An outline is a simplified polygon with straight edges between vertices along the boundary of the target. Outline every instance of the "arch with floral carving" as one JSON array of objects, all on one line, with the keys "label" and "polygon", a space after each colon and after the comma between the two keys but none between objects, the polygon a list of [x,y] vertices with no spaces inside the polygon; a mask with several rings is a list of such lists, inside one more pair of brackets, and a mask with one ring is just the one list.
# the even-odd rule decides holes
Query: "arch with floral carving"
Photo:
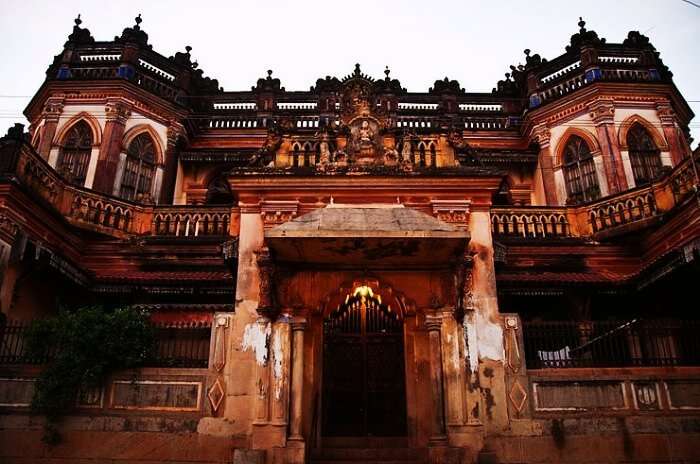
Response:
[{"label": "arch with floral carving", "polygon": [[53,144],[55,146],[57,145],[61,146],[70,130],[79,122],[83,121],[90,127],[92,134],[92,144],[94,148],[100,146],[102,139],[102,129],[97,119],[89,113],[82,111],[72,117],[65,123],[61,126],[54,137]]},{"label": "arch with floral carving", "polygon": [[601,193],[594,158],[594,151],[590,142],[577,133],[570,133],[560,144],[561,150],[558,168],[560,168],[563,173],[567,197],[567,203],[577,203],[594,200],[600,197]]},{"label": "arch with floral carving", "polygon": [[402,318],[408,315],[415,314],[416,310],[416,306],[414,302],[406,297],[402,292],[398,291],[391,286],[375,278],[357,278],[342,284],[337,289],[326,296],[319,306],[320,311],[323,317],[326,318],[344,304],[349,295],[352,296],[356,291],[362,287],[370,288],[374,295],[379,295],[383,303]]},{"label": "arch with floral carving", "polygon": [[656,146],[661,151],[668,151],[669,149],[668,145],[662,133],[651,123],[648,120],[637,114],[634,114],[625,119],[621,124],[618,131],[618,142],[620,150],[629,151],[628,140],[628,133],[635,124],[641,125],[647,132]]},{"label": "arch with floral carving", "polygon": [[583,139],[587,144],[591,152],[594,156],[600,152],[600,146],[595,135],[587,130],[576,127],[570,127],[560,137],[555,150],[555,168],[560,167],[563,163],[564,152],[571,136],[575,135]]},{"label": "arch with floral carving", "polygon": [[134,139],[140,135],[145,133],[149,134],[155,150],[155,162],[156,166],[163,166],[164,162],[164,151],[160,137],[158,133],[151,125],[145,124],[140,124],[129,129],[124,135],[122,141],[122,151],[127,151],[129,146]]}]

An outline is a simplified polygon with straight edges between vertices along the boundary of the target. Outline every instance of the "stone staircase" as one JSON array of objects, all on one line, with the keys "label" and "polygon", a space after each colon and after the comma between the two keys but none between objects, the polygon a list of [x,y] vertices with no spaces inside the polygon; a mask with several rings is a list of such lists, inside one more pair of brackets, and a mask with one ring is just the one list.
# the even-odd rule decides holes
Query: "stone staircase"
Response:
[{"label": "stone staircase", "polygon": [[426,449],[409,448],[406,437],[335,437],[331,438],[323,438],[322,447],[311,450],[311,464],[424,464],[428,462]]}]

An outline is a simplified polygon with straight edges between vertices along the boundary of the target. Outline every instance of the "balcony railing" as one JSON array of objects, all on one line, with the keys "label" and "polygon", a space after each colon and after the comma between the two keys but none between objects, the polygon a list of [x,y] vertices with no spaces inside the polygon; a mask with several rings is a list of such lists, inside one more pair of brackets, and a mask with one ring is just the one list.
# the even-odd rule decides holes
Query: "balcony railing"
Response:
[{"label": "balcony railing", "polygon": [[216,206],[200,206],[146,205],[132,202],[72,185],[63,178],[29,146],[23,144],[16,154],[16,159],[3,160],[3,174],[13,176],[43,203],[57,212],[73,225],[121,238],[132,235],[175,237],[194,239],[202,237],[223,237],[231,235],[230,226],[238,213],[236,208]]},{"label": "balcony railing", "polygon": [[229,228],[231,212],[230,208],[214,207],[160,207],[155,210],[153,216],[152,234],[157,236],[184,237],[225,236],[229,235]]},{"label": "balcony railing", "polygon": [[493,234],[499,236],[506,236],[528,238],[539,238],[570,237],[571,233],[565,208],[538,208],[517,207],[513,208],[493,208],[491,216]]},{"label": "balcony railing", "polygon": [[[165,367],[206,368],[208,365],[210,346],[211,322],[203,323],[186,323],[158,324],[154,325],[154,339],[155,345],[150,358],[144,367]],[[60,348],[47,346],[45,351],[39,355],[29,356],[26,336],[32,323],[12,321],[0,326],[0,365],[14,364],[44,364],[50,361]]]},{"label": "balcony railing", "polygon": [[161,324],[154,327],[156,344],[153,358],[148,362],[148,367],[171,367],[206,368],[208,364],[210,348],[211,322],[206,323],[187,323]]},{"label": "balcony railing", "polygon": [[660,219],[663,215],[684,202],[696,192],[695,177],[690,160],[685,160],[669,174],[650,185],[584,204],[561,207],[538,207],[496,206],[491,208],[492,234],[497,237],[517,237],[525,239],[543,239],[569,237],[594,237],[598,239],[627,232],[631,229],[641,228]]},{"label": "balcony railing", "polygon": [[524,322],[523,333],[527,367],[531,369],[554,368],[599,367],[689,366],[700,366],[700,340],[697,336],[700,320],[683,321],[679,320],[655,320],[632,319],[613,321],[564,321]]}]

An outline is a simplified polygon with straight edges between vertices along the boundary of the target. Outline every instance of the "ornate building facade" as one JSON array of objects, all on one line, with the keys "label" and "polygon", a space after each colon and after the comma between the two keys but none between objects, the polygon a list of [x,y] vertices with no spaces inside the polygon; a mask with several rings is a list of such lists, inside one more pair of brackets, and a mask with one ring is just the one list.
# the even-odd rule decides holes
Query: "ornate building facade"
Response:
[{"label": "ornate building facade", "polygon": [[[468,92],[456,80],[440,79],[426,92],[408,92],[387,68],[384,78],[365,75],[358,64],[345,78],[322,77],[307,91],[290,91],[269,71],[248,91],[225,91],[192,61],[190,46],[168,58],[153,50],[139,18],[112,41],[96,41],[79,19],[26,110],[29,131],[18,125],[0,141],[0,311],[0,452],[3,462],[221,462],[248,463],[359,462],[504,463],[567,462],[696,462],[700,427],[700,324],[694,311],[700,244],[697,150],[692,154],[688,126],[693,114],[649,38],[633,30],[622,42],[608,43],[582,21],[563,54],[549,61],[525,49],[525,63],[513,67],[489,94]],[[159,344],[160,361],[135,373],[116,373],[102,389],[80,397],[76,413],[63,423],[64,442],[51,448],[41,443],[40,419],[28,414],[33,385],[42,362],[22,356],[22,335],[26,322],[84,304],[131,305],[146,309],[167,337]]]}]

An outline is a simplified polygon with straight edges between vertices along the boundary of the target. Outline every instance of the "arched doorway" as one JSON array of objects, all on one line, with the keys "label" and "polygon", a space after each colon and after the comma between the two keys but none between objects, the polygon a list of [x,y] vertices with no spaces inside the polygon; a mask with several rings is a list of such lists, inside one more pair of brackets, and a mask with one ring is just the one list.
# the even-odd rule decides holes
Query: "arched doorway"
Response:
[{"label": "arched doorway", "polygon": [[346,297],[324,320],[323,406],[322,434],[328,436],[406,436],[406,401],[404,355],[403,316],[399,309],[386,302],[368,286],[361,285],[354,288]]}]

